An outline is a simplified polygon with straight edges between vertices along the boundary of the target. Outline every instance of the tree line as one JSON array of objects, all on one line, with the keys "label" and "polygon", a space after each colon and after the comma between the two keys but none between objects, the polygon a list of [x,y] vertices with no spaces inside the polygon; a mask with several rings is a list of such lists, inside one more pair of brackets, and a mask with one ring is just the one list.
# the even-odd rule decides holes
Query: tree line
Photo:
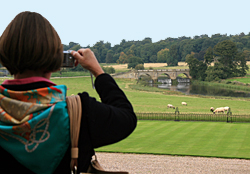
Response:
[{"label": "tree line", "polygon": [[[189,66],[191,75],[194,79],[209,80],[218,78],[220,79],[238,76],[244,76],[248,68],[245,61],[250,60],[250,32],[247,34],[243,33],[235,35],[219,34],[215,34],[210,37],[206,34],[198,36],[194,36],[193,38],[184,36],[176,38],[172,38],[170,37],[160,41],[153,43],[151,38],[147,37],[141,41],[127,41],[124,39],[118,44],[113,46],[113,48],[109,42],[100,41],[92,46],[81,47],[78,43],[70,42],[69,45],[64,45],[64,50],[77,50],[80,48],[90,48],[95,54],[100,63],[116,63],[121,64],[128,63],[128,68],[135,68],[135,65],[147,63],[166,63],[170,66],[177,66],[179,62],[187,62]],[[212,62],[216,62],[213,67],[209,66]]]}]

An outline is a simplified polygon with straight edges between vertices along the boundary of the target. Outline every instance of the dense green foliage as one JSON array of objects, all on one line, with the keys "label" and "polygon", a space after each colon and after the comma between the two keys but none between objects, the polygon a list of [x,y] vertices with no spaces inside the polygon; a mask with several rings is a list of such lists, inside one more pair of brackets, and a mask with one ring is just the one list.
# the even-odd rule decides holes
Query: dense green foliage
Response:
[{"label": "dense green foliage", "polygon": [[133,56],[129,58],[128,61],[128,70],[130,68],[134,68],[138,65],[140,64],[143,65],[144,64],[142,59],[139,57]]},{"label": "dense green foliage", "polygon": [[[100,63],[116,63],[121,64],[128,63],[128,69],[137,67],[135,65],[146,63],[166,63],[170,66],[177,66],[179,61],[186,61],[189,66],[191,75],[194,79],[210,81],[234,77],[245,76],[248,69],[245,61],[250,60],[250,33],[247,35],[241,33],[238,35],[228,35],[215,34],[210,37],[206,34],[199,36],[189,37],[169,38],[153,43],[151,38],[146,38],[141,41],[127,41],[123,39],[120,44],[114,45],[113,48],[109,42],[100,41],[92,46],[86,46],[94,52],[97,58]],[[76,50],[82,47],[78,44],[70,41],[69,45],[64,45],[65,50],[69,49]],[[210,66],[212,62],[215,62],[215,66]]]},{"label": "dense green foliage", "polygon": [[[246,60],[250,60],[250,33],[246,35],[243,32],[238,35],[228,35],[215,34],[210,37],[206,34],[199,36],[189,37],[169,38],[153,43],[151,38],[146,38],[141,41],[127,41],[124,39],[118,44],[113,46],[113,48],[109,42],[100,41],[92,46],[86,46],[92,49],[100,63],[126,63],[129,58],[133,56],[140,57],[144,63],[153,63],[160,62],[165,63],[168,59],[168,64],[176,65],[176,62],[185,61],[188,54],[194,53],[194,57],[200,60],[204,60],[204,56],[206,52],[209,47],[214,48],[214,46],[220,42],[227,40],[230,40],[236,44],[236,47],[239,52],[244,52]],[[81,47],[86,47],[70,41],[69,45],[64,45],[64,50],[72,49],[73,50],[79,49]],[[158,52],[166,48],[169,50],[169,54],[163,59],[158,57]]]},{"label": "dense green foliage", "polygon": [[102,69],[103,69],[105,73],[111,74],[115,73],[115,69],[111,66],[107,67],[102,67]]},{"label": "dense green foliage", "polygon": [[[204,56],[204,60],[200,60],[200,62],[198,59],[194,57],[195,53],[188,54],[186,57],[186,62],[188,63],[190,71],[190,74],[192,77],[194,79],[210,81],[216,80],[217,81],[220,79],[225,79],[233,77],[241,77],[246,75],[247,71],[249,68],[246,64],[246,57],[244,52],[240,52],[237,48],[237,44],[230,40],[225,40],[223,41],[218,43],[214,46],[213,51],[211,47],[208,48]],[[208,66],[212,63],[210,62],[214,62],[214,66]]]}]

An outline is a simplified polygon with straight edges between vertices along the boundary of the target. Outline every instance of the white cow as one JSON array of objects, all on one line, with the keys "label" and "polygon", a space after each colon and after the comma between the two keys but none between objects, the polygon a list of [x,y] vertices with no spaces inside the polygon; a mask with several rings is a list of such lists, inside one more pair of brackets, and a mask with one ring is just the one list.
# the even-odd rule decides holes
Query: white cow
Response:
[{"label": "white cow", "polygon": [[222,112],[225,113],[225,108],[223,107],[219,107],[221,108],[217,108],[213,111],[214,115],[216,113]]},{"label": "white cow", "polygon": [[172,104],[168,104],[167,107],[167,108],[171,108],[175,109],[175,108]]},{"label": "white cow", "polygon": [[186,105],[187,107],[187,103],[185,102],[180,103],[183,105]]},{"label": "white cow", "polygon": [[223,108],[226,110],[224,111],[229,111],[229,107],[227,106]]}]

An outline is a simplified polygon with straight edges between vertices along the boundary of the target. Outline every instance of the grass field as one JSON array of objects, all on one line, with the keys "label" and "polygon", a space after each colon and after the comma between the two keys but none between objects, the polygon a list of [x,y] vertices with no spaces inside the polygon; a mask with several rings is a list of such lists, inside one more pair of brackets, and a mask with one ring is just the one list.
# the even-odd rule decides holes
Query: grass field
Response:
[{"label": "grass field", "polygon": [[245,76],[247,77],[237,78],[229,79],[226,81],[236,81],[244,83],[246,83],[250,84],[250,75]]},{"label": "grass field", "polygon": [[181,155],[190,156],[218,157],[229,158],[239,158],[250,159],[250,124],[242,123],[201,122],[185,122],[163,121],[139,121],[136,130],[127,138],[115,144],[96,149],[96,151],[103,152],[103,151],[108,152],[134,153],[153,154]]},{"label": "grass field", "polygon": [[[135,112],[173,112],[176,110],[167,108],[167,104],[172,104],[177,107],[178,107],[180,112],[203,113],[211,113],[209,109],[212,107],[230,106],[233,113],[238,114],[250,114],[250,100],[245,99],[233,98],[206,98],[194,96],[178,95],[167,95],[162,89],[158,92],[149,92],[134,90],[129,88],[129,84],[134,84],[135,82],[134,80],[122,79],[116,79],[116,81],[123,90],[132,104]],[[67,95],[76,94],[85,91],[89,92],[90,96],[92,96],[99,100],[99,98],[96,92],[92,87],[90,77],[79,77],[77,78],[55,78],[51,80],[58,84],[66,84],[68,88]],[[181,105],[182,100],[188,103],[188,106]]]},{"label": "grass field", "polygon": [[[135,80],[123,79],[115,79],[116,81],[123,90],[132,104],[135,112],[148,112],[152,113],[173,112],[176,110],[172,109],[168,109],[166,104],[172,104],[179,108],[180,113],[189,113],[187,112],[196,113],[211,113],[209,109],[212,107],[230,106],[233,113],[238,114],[250,114],[250,99],[246,98],[246,99],[235,98],[217,97],[192,96],[182,95],[175,95],[167,93],[166,90],[160,89],[155,92],[145,91],[144,89],[136,90],[130,88],[129,85],[135,84],[136,82]],[[58,84],[65,84],[68,88],[67,95],[76,94],[80,92],[86,91],[92,96],[99,100],[99,97],[96,92],[92,87],[90,77],[77,77],[73,78],[52,78],[51,80]],[[182,100],[183,101],[187,102],[188,106],[181,105]],[[4,81],[1,78],[0,81]]]}]

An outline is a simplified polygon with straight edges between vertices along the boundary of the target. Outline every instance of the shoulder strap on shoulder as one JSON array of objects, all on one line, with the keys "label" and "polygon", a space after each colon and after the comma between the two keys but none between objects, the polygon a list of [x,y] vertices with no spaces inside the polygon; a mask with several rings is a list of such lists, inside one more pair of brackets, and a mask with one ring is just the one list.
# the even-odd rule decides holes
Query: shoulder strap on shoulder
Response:
[{"label": "shoulder strap on shoulder", "polygon": [[72,171],[75,170],[77,170],[78,148],[78,142],[80,129],[81,119],[82,113],[81,100],[79,95],[70,95],[72,96],[68,96],[66,99],[70,121],[70,128],[71,146],[71,162],[70,166]]}]

